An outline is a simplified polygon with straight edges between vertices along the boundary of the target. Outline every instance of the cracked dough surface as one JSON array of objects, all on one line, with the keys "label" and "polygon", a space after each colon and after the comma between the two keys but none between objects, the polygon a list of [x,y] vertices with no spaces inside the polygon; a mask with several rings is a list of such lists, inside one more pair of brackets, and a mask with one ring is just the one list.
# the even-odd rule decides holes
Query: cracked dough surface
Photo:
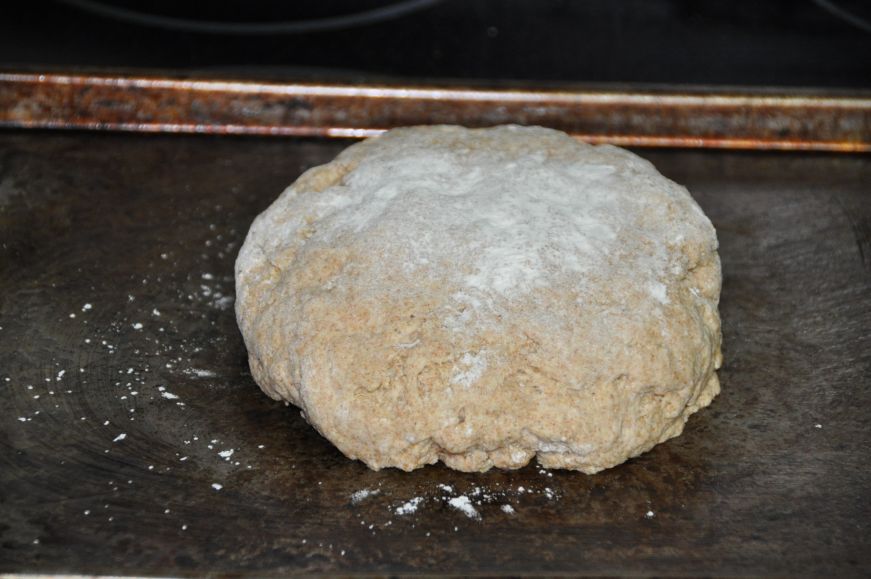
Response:
[{"label": "cracked dough surface", "polygon": [[681,432],[689,415],[710,403],[720,390],[716,372],[721,362],[718,305],[721,277],[715,229],[685,189],[659,174],[650,163],[621,148],[583,144],[558,131],[535,127],[506,126],[484,129],[439,126],[402,128],[351,146],[330,163],[308,170],[254,221],[236,262],[237,317],[248,351],[252,376],[268,396],[300,406],[307,421],[348,456],[376,469],[394,467],[409,470],[440,461],[463,472],[522,467],[534,457],[544,466],[593,473],[620,463]]}]

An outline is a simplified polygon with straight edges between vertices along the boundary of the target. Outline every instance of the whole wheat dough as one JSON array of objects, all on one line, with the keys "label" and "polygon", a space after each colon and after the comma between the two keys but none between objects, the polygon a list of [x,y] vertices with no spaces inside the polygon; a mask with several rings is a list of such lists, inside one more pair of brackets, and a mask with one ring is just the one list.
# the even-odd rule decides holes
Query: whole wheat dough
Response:
[{"label": "whole wheat dough", "polygon": [[394,467],[409,470],[440,461],[462,472],[521,467],[536,456],[541,465],[593,473],[618,464],[681,432],[688,415],[709,404],[720,388],[715,370],[721,364],[718,304],[721,278],[715,229],[685,189],[659,174],[650,163],[616,146],[589,146],[551,129],[508,126],[477,130],[442,126],[396,129],[348,148],[330,163],[307,171],[254,221],[236,264],[237,316],[248,350],[252,375],[267,395],[300,406],[307,421],[348,456],[375,468]]}]

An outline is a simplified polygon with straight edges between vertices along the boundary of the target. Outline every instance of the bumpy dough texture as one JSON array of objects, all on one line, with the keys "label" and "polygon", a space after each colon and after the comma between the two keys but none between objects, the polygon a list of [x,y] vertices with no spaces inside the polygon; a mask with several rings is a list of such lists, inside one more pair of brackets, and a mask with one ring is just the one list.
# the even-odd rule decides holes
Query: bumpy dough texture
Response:
[{"label": "bumpy dough texture", "polygon": [[718,305],[721,277],[715,229],[685,189],[660,175],[650,163],[618,147],[585,145],[556,130],[510,126],[474,130],[445,126],[400,128],[350,147],[330,163],[307,171],[254,221],[236,264],[237,314],[255,380],[270,397],[299,405],[306,420],[350,458],[363,460],[370,468],[396,467],[409,470],[440,461],[462,472],[521,467],[536,457],[541,465],[593,473],[618,464],[680,433],[689,415],[708,404],[720,389],[715,371],[721,363]]}]

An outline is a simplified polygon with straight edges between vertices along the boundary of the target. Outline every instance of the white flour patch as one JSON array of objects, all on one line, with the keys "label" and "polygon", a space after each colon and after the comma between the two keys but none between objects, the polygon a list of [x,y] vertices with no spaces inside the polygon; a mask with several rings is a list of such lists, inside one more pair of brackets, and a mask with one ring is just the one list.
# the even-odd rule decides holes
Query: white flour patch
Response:
[{"label": "white flour patch", "polygon": [[459,366],[454,366],[454,373],[451,379],[451,383],[460,385],[467,388],[479,380],[487,368],[487,359],[485,350],[482,350],[474,354],[468,352],[464,353],[459,362]]},{"label": "white flour patch", "polygon": [[[645,239],[667,239],[687,233],[667,221],[650,218],[639,222],[639,215],[664,214],[667,201],[686,194],[664,180],[657,195],[638,195],[638,185],[626,175],[639,168],[636,160],[571,140],[567,135],[539,128],[506,126],[475,133],[459,129],[437,129],[440,139],[427,132],[396,131],[383,137],[370,156],[363,156],[342,181],[319,192],[316,200],[291,186],[253,225],[237,261],[242,278],[258,269],[267,258],[286,252],[295,244],[332,246],[340,236],[363,237],[375,230],[389,232],[389,236],[368,238],[368,251],[381,252],[383,264],[400,264],[412,274],[446,263],[454,265],[445,282],[486,303],[500,296],[526,294],[567,276],[580,288],[612,268],[615,251],[643,285],[666,270],[669,258],[664,248],[642,246]],[[536,148],[527,152],[493,144],[514,141]],[[316,228],[313,235],[297,235],[313,223],[329,225]],[[552,156],[539,149],[547,147],[561,153]],[[239,298],[244,304],[247,290],[243,283]],[[376,267],[373,276],[387,277]]]},{"label": "white flour patch", "polygon": [[424,499],[423,497],[415,497],[396,508],[394,512],[396,515],[403,516],[411,514],[416,512]]},{"label": "white flour patch", "polygon": [[472,504],[469,498],[464,495],[463,495],[449,499],[448,504],[455,509],[457,509],[468,517],[473,519],[480,520],[481,516]]},{"label": "white flour patch", "polygon": [[113,442],[118,442],[123,440],[127,437],[126,433],[120,433],[122,434],[118,434],[113,440]]},{"label": "white flour patch", "polygon": [[651,295],[658,301],[663,304],[668,304],[669,300],[667,296],[667,289],[665,285],[659,282],[651,281],[648,285],[648,289]]},{"label": "white flour patch", "polygon": [[365,500],[370,497],[378,495],[381,491],[378,489],[362,489],[355,492],[351,495],[351,503],[355,505]]}]

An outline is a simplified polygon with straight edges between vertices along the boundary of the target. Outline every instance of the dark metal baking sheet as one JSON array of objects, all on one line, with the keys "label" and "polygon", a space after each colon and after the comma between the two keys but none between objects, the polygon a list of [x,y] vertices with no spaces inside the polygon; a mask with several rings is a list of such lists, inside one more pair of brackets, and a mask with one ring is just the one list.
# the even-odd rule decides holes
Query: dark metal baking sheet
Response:
[{"label": "dark metal baking sheet", "polygon": [[155,75],[0,72],[0,126],[19,127],[108,129],[141,132],[173,132],[348,137],[371,136],[391,127],[434,123],[486,126],[509,123],[540,125],[560,129],[585,140],[631,146],[856,151],[871,151],[871,93],[803,90],[723,89],[680,87],[559,87],[486,88],[451,85],[376,85],[247,81]]},{"label": "dark metal baking sheet", "polygon": [[[871,412],[871,157],[851,155],[643,150],[665,174],[688,186],[717,228],[725,277],[721,307],[724,335],[723,391],[711,407],[691,417],[684,434],[619,467],[591,476],[536,468],[463,475],[435,465],[408,474],[394,470],[375,472],[345,458],[302,421],[297,410],[269,400],[252,382],[231,306],[233,259],[253,217],[305,168],[331,159],[346,143],[335,141],[77,133],[0,132],[0,572],[175,575],[311,572],[516,574],[529,572],[610,575],[866,575],[871,569]],[[493,503],[478,506],[482,520],[469,519],[444,502],[440,483],[468,495],[485,488]],[[425,498],[415,514],[397,516],[393,509],[418,495]],[[380,492],[353,505],[352,494],[364,488]],[[217,453],[234,449],[228,461]]]}]

